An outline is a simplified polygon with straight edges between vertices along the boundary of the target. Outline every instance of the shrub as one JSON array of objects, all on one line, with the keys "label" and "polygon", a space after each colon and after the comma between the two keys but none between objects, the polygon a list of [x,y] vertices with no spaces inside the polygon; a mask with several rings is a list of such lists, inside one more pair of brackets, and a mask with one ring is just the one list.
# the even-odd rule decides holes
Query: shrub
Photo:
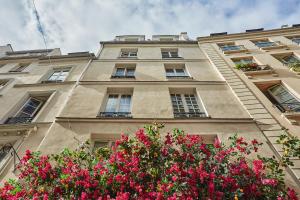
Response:
[{"label": "shrub", "polygon": [[229,138],[230,142],[227,146],[216,139],[213,145],[205,144],[200,136],[186,134],[178,128],[164,137],[160,135],[161,124],[147,126],[137,131],[133,137],[122,134],[121,139],[117,141],[112,149],[102,148],[91,151],[88,145],[83,145],[78,149],[73,151],[66,149],[57,155],[43,156],[38,152],[27,151],[18,168],[20,173],[19,180],[8,180],[0,190],[0,198],[5,199],[118,199],[167,199],[171,200],[180,199],[209,199],[213,200],[230,199],[276,199],[281,200],[286,199],[293,200],[297,199],[295,192],[285,186],[283,171],[276,159],[259,157],[253,160],[247,159],[248,155],[257,151],[261,144],[256,139],[248,143],[236,135]]}]

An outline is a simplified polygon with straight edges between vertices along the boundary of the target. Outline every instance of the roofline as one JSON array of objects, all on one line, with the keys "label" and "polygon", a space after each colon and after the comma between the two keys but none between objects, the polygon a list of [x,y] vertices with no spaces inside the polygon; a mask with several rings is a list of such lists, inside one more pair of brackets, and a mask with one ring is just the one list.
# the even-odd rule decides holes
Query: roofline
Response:
[{"label": "roofline", "polygon": [[49,58],[52,59],[57,59],[72,58],[96,58],[94,53],[85,53],[75,54],[76,53],[69,55],[62,55],[46,56],[40,57],[39,60],[48,60]]},{"label": "roofline", "polygon": [[146,40],[144,41],[100,41],[101,46],[102,45],[107,44],[197,44],[197,41],[195,40],[189,40],[183,41],[185,40],[171,41],[158,41]]},{"label": "roofline", "polygon": [[55,49],[38,49],[36,50],[24,50],[18,51],[6,52],[6,54],[17,54],[32,53],[37,53],[50,52],[54,50]]},{"label": "roofline", "polygon": [[262,37],[266,37],[266,35],[282,35],[283,33],[287,33],[291,34],[294,32],[298,32],[300,31],[300,27],[291,27],[287,28],[280,28],[267,30],[263,30],[250,32],[245,32],[228,34],[220,35],[209,36],[197,37],[197,41],[200,42],[208,42],[218,40],[227,40],[231,39],[232,40],[240,38],[244,38]]}]

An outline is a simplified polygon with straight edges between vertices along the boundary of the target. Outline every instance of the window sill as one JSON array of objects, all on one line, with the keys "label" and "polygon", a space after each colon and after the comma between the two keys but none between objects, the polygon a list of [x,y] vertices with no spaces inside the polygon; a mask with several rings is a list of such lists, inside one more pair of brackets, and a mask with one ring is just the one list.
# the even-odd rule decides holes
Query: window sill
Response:
[{"label": "window sill", "polygon": [[63,82],[57,82],[43,83],[41,82],[37,83],[21,84],[16,84],[13,86],[14,88],[25,87],[40,86],[55,85],[66,85],[75,83],[75,81],[65,81]]},{"label": "window sill", "polygon": [[207,115],[205,114],[207,113],[201,112],[199,113],[174,113],[174,118],[177,119],[188,119],[203,118],[211,118]]}]

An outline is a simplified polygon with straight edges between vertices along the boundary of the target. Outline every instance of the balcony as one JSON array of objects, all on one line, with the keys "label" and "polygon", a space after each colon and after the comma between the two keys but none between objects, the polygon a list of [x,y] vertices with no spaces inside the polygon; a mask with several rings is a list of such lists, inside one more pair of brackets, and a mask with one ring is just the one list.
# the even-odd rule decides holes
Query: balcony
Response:
[{"label": "balcony", "polygon": [[31,122],[33,119],[33,117],[12,117],[8,118],[5,122],[5,124],[26,124],[31,123]]},{"label": "balcony", "polygon": [[236,69],[243,71],[246,75],[263,74],[273,73],[273,69],[268,65],[259,65],[256,63],[249,63],[245,64],[238,64],[236,65]]},{"label": "balcony", "polygon": [[136,77],[133,75],[112,75],[111,78],[114,79],[133,79]]},{"label": "balcony", "polygon": [[274,42],[266,41],[264,42],[257,42],[254,44],[262,50],[269,50],[276,49],[285,48],[288,46],[284,44],[279,41]]},{"label": "balcony", "polygon": [[223,52],[224,54],[239,53],[247,52],[249,50],[245,48],[244,45],[229,45],[227,46],[220,46],[220,48]]},{"label": "balcony", "polygon": [[97,117],[102,118],[132,118],[131,112],[100,112]]},{"label": "balcony", "polygon": [[205,112],[174,112],[174,118],[206,118],[207,116]]},{"label": "balcony", "polygon": [[295,73],[300,73],[300,61],[289,62],[282,60],[283,65],[286,66],[292,71],[297,72]]}]

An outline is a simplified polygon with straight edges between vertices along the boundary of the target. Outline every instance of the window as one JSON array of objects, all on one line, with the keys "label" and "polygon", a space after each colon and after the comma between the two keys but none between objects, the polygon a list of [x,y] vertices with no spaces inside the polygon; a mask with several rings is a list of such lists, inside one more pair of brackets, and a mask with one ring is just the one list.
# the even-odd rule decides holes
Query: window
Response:
[{"label": "window", "polygon": [[27,63],[22,63],[20,64],[16,67],[9,71],[10,72],[22,72],[25,68],[29,66],[29,64]]},{"label": "window", "polygon": [[40,97],[30,97],[27,100],[14,117],[10,117],[6,122],[7,124],[24,123],[30,123],[33,119],[46,101],[48,97],[42,96]]},{"label": "window", "polygon": [[184,77],[182,78],[186,77],[189,77],[186,72],[184,68],[166,68],[166,77],[169,78]]},{"label": "window", "polygon": [[232,61],[236,64],[235,65],[247,64],[250,64],[255,63],[253,59],[254,58],[243,58],[234,60]]},{"label": "window", "polygon": [[105,111],[100,113],[100,116],[103,117],[130,117],[131,113],[130,111],[131,109],[131,99],[132,95],[130,94],[109,94],[108,97],[107,102],[105,107]]},{"label": "window", "polygon": [[95,150],[96,149],[106,147],[110,148],[114,146],[115,144],[115,142],[113,141],[94,141],[93,149]]},{"label": "window", "polygon": [[137,56],[137,49],[121,49],[121,53],[120,57],[125,58],[136,58]]},{"label": "window", "polygon": [[115,71],[114,75],[112,75],[112,78],[134,78],[135,68],[133,67],[117,67]]},{"label": "window", "polygon": [[274,42],[272,42],[267,39],[261,39],[263,40],[258,40],[252,41],[257,47],[262,48],[267,47],[271,47],[278,46],[278,44]]},{"label": "window", "polygon": [[178,54],[178,49],[163,49],[161,50],[162,58],[180,58]]},{"label": "window", "polygon": [[206,113],[200,110],[197,100],[196,96],[193,94],[177,94],[173,93],[172,95],[171,93],[171,98],[174,115],[175,118],[182,118],[189,117],[187,118],[194,117],[206,117]]},{"label": "window", "polygon": [[223,52],[230,51],[238,51],[245,50],[245,48],[241,45],[235,45],[235,43],[227,43],[223,44],[218,44],[218,45],[221,49]]},{"label": "window", "polygon": [[297,44],[300,45],[300,36],[291,36],[293,37],[287,37],[291,40],[293,40],[291,41]]},{"label": "window", "polygon": [[4,88],[8,82],[8,80],[0,80],[0,90]]},{"label": "window", "polygon": [[273,86],[268,89],[268,92],[275,101],[275,105],[283,112],[287,111],[300,112],[300,100],[294,96],[291,92],[282,85],[280,84],[276,84],[278,85]]},{"label": "window", "polygon": [[293,54],[288,54],[290,55],[283,55],[278,57],[281,62],[285,64],[297,63],[300,62],[300,60],[297,56]]},{"label": "window", "polygon": [[65,80],[68,75],[70,70],[69,68],[64,68],[66,69],[55,69],[51,75],[46,82],[61,82],[65,81]]}]

